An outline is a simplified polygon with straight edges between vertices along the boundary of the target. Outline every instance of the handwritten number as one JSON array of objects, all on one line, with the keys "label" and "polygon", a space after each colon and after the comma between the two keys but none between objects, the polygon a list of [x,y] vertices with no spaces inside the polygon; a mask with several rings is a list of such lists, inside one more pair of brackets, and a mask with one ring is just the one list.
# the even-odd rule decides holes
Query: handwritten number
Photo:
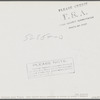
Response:
[{"label": "handwritten number", "polygon": [[29,34],[25,36],[25,40],[23,41],[32,40],[33,39],[33,35],[31,34]]}]

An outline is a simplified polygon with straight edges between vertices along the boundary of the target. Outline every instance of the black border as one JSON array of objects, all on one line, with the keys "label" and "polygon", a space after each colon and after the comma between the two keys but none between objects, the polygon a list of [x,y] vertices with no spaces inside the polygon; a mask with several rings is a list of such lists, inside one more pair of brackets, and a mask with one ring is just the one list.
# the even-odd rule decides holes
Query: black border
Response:
[{"label": "black border", "polygon": [[100,1],[100,0],[0,0],[1,1],[95,1],[93,2],[97,1]]}]

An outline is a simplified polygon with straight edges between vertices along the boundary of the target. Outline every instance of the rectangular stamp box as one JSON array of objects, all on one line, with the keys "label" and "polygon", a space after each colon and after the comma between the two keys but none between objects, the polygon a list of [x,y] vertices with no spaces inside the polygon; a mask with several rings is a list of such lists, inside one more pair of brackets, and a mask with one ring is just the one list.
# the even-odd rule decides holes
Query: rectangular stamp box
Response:
[{"label": "rectangular stamp box", "polygon": [[46,61],[35,62],[27,64],[26,68],[27,66],[27,72],[29,80],[31,78],[41,77],[48,76],[49,76],[61,74],[68,73],[75,73],[74,64],[73,58],[66,58],[64,59],[58,59]]}]

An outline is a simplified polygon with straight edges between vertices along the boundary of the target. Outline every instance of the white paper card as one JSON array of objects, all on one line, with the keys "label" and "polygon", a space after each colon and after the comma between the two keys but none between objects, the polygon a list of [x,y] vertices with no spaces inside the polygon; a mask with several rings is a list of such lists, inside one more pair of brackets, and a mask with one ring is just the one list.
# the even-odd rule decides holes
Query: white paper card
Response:
[{"label": "white paper card", "polygon": [[79,2],[79,1],[73,2],[75,1],[28,1],[15,1],[5,2],[1,1],[0,4],[0,98],[100,98],[100,12],[99,14],[100,8],[100,2],[84,1]]}]

